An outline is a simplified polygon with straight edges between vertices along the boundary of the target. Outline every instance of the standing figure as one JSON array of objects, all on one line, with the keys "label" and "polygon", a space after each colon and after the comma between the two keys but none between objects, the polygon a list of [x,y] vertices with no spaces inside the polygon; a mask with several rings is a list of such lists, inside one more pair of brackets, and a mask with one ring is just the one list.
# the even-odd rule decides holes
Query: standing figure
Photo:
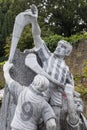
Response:
[{"label": "standing figure", "polygon": [[21,86],[19,83],[12,79],[9,73],[9,71],[12,67],[13,64],[12,64],[8,62],[4,65],[3,69],[4,71],[4,76],[10,92],[13,96],[17,102],[17,104],[15,112],[13,119],[11,123],[11,126],[12,130],[37,130],[37,127],[40,121],[40,117],[41,118],[45,121],[44,122],[46,125],[47,130],[56,130],[55,115],[51,107],[44,99],[42,93],[44,91],[49,87],[49,83],[48,79],[41,75],[36,75],[33,81],[30,86],[30,87]]},{"label": "standing figure", "polygon": [[[74,82],[73,77],[69,70],[69,68],[66,64],[64,60],[65,56],[69,56],[72,50],[72,46],[67,41],[61,40],[58,43],[58,45],[54,52],[55,53],[51,53],[48,49],[45,43],[42,39],[40,35],[41,35],[40,27],[39,26],[35,17],[33,17],[32,22],[32,33],[34,40],[35,48],[34,48],[37,53],[41,59],[43,64],[43,67],[42,72],[40,71],[39,73],[43,73],[46,77],[50,77],[50,85],[49,90],[45,93],[44,94],[45,98],[48,100],[54,111],[56,115],[57,120],[56,121],[57,126],[57,130],[60,130],[61,129],[60,122],[60,117],[61,109],[63,105],[62,99],[63,100],[62,92],[62,87],[64,87],[66,95],[67,95],[68,105],[68,110],[69,118],[68,123],[75,127],[77,125],[79,125],[79,119],[74,106],[73,94],[74,90]],[[25,64],[33,69],[36,73],[38,71],[35,68],[35,67],[36,66],[32,67],[33,63],[31,59],[37,59],[32,55],[28,55],[25,60]],[[37,11],[36,7],[33,7],[34,12],[35,10]],[[40,70],[39,67],[38,65],[38,70]],[[32,14],[33,12],[31,8]],[[43,72],[44,70],[44,74]],[[36,13],[37,15],[37,12]]]}]

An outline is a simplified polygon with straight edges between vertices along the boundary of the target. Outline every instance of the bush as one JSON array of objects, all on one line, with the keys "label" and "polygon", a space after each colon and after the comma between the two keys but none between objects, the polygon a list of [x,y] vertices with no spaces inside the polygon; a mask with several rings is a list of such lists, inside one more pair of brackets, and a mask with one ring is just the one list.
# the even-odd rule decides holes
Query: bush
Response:
[{"label": "bush", "polygon": [[0,89],[3,89],[5,85],[4,83],[0,82]]},{"label": "bush", "polygon": [[0,62],[0,89],[2,89],[5,85],[5,83],[3,75],[3,71],[2,67],[4,63],[5,62]]},{"label": "bush", "polygon": [[65,40],[69,42],[74,46],[74,45],[77,46],[81,40],[86,39],[87,39],[87,32],[83,32],[79,33],[75,34],[77,35],[73,35],[69,37],[64,37],[60,35],[55,34],[57,35],[51,35],[48,37],[44,37],[44,41],[45,41],[49,49],[53,52],[55,49],[59,40]]},{"label": "bush", "polygon": [[[65,37],[60,35],[55,34],[54,36],[51,32],[49,36],[43,37],[43,38],[47,45],[51,52],[52,50],[52,53],[55,49],[59,40],[65,40],[69,42],[74,46],[75,45],[76,46],[80,43],[78,42],[84,39],[87,39],[87,32],[82,32],[80,33],[75,34],[77,35],[73,35],[69,37]],[[31,27],[30,26],[26,26],[23,32],[19,42],[18,45],[18,49],[19,47],[22,52],[24,49],[29,49],[33,47],[33,40],[31,31]],[[5,51],[5,57],[8,57],[9,55],[10,48],[11,44],[11,40],[12,36],[10,34],[9,38],[8,36],[6,40]]]},{"label": "bush", "polygon": [[81,97],[84,97],[85,94],[87,94],[87,87],[85,87],[80,84],[81,85],[79,85],[74,89],[81,94]]},{"label": "bush", "polygon": [[33,43],[32,32],[31,34],[32,31],[30,26],[28,26],[30,25],[26,26],[22,34],[18,44],[18,48],[22,51],[24,51],[26,49],[31,49],[33,47]]},{"label": "bush", "polygon": [[83,72],[83,77],[86,78],[87,78],[87,61],[85,61],[85,64]]},{"label": "bush", "polygon": [[[31,32],[31,30],[30,26],[26,26],[21,36],[18,44],[18,48],[22,51],[26,50],[24,49],[29,49],[33,47],[33,40]],[[6,44],[4,48],[5,50],[5,58],[7,58],[9,56],[11,44],[12,35],[11,35],[7,37],[6,40]]]},{"label": "bush", "polygon": [[52,35],[48,37],[43,38],[45,39],[44,40],[46,43],[49,49],[53,52],[55,49],[58,43],[58,41],[63,39],[65,38],[59,35]]}]

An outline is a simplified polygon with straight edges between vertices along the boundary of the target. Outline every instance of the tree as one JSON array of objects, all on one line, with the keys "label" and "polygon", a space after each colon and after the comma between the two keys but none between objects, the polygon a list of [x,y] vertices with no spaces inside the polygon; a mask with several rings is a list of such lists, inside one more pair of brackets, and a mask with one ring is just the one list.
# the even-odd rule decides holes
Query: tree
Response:
[{"label": "tree", "polygon": [[[45,14],[49,14],[47,16],[49,25],[52,31],[56,34],[60,34],[66,36],[70,36],[71,34],[75,34],[77,32],[84,31],[82,30],[86,29],[87,24],[86,20],[87,21],[86,15],[87,13],[87,4],[86,0],[58,0],[54,1],[50,0],[47,0],[46,3],[46,11],[47,13]],[[84,12],[85,10],[85,14]]]},{"label": "tree", "polygon": [[0,56],[2,57],[4,55],[4,51],[5,41],[6,38],[10,33],[7,27],[8,27],[8,23],[7,25],[9,19],[10,22],[10,19],[7,14],[9,9],[12,2],[12,0],[0,0]]},{"label": "tree", "polygon": [[[87,31],[87,16],[86,18],[87,10],[87,0],[55,0],[57,1],[49,0],[28,0],[0,0],[0,42],[1,40],[0,45],[4,53],[3,48],[6,43],[6,38],[10,36],[10,34],[12,34],[13,27],[16,15],[20,13],[21,12],[26,11],[24,10],[29,9],[31,4],[35,4],[37,7],[39,11],[39,16],[38,20],[42,31],[42,37],[48,36],[53,34],[57,34],[69,37],[71,35],[81,31]],[[3,56],[3,54],[1,50],[0,52],[0,56]],[[28,42],[26,42],[26,46],[28,46]],[[22,45],[23,47],[23,44]]]}]

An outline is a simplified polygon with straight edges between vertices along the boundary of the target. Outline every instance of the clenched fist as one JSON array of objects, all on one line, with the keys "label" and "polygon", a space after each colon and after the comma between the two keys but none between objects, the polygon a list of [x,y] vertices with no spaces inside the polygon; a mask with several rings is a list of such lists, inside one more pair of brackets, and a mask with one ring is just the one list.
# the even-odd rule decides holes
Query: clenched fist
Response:
[{"label": "clenched fist", "polygon": [[49,130],[56,130],[56,124],[55,119],[51,119],[47,121],[46,124],[46,129]]}]

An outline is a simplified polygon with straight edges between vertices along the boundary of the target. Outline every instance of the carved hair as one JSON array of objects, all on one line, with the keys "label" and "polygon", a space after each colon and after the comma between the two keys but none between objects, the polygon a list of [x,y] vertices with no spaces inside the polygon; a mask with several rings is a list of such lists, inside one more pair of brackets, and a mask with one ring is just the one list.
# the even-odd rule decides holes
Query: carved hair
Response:
[{"label": "carved hair", "polygon": [[35,76],[32,84],[33,84],[36,89],[44,91],[49,87],[49,80],[44,76],[39,74]]},{"label": "carved hair", "polygon": [[59,44],[57,45],[62,44],[66,47],[66,56],[69,56],[72,50],[72,45],[68,42],[64,40],[61,40],[57,43]]}]

